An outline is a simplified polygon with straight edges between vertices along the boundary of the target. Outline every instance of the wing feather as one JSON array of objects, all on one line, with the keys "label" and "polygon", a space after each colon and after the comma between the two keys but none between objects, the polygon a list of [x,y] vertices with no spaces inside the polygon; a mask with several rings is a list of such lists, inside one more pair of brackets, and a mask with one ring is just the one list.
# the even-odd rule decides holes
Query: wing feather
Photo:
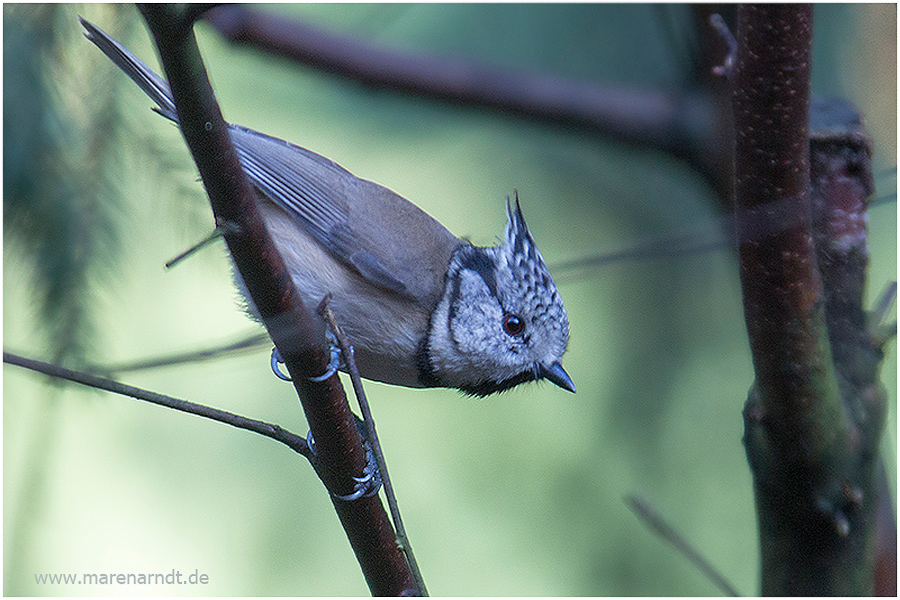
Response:
[{"label": "wing feather", "polygon": [[444,273],[451,253],[461,242],[434,219],[400,196],[378,184],[358,178],[333,161],[306,149],[238,125],[230,125],[232,139],[242,164],[252,183],[268,198],[287,212],[311,236],[337,259],[352,268],[371,283],[411,299],[429,304],[435,302],[441,291]]}]

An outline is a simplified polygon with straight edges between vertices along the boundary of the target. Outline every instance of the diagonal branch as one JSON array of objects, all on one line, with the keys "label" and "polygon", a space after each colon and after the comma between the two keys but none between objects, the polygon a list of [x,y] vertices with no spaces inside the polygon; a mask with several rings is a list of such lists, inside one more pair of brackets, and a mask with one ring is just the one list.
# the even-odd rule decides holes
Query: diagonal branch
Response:
[{"label": "diagonal branch", "polygon": [[741,596],[726,578],[674,528],[659,515],[646,499],[631,495],[625,498],[625,502],[646,525],[655,533],[670,544],[687,559],[725,595],[736,597]]},{"label": "diagonal branch", "polygon": [[70,381],[90,387],[133,398],[187,413],[199,416],[263,435],[287,445],[291,449],[311,460],[313,456],[306,439],[286,430],[279,426],[210,407],[160,394],[87,373],[68,369],[57,365],[23,357],[9,352],[3,352],[3,363],[21,367],[56,378]]},{"label": "diagonal branch", "polygon": [[406,556],[418,589],[423,595],[427,595],[426,586],[404,526],[378,435],[375,427],[375,423],[355,360],[353,346],[346,341],[337,321],[328,305],[329,296],[321,304],[318,310],[324,317],[336,339],[337,343],[346,362],[347,372],[350,377],[355,395],[361,411],[367,432],[366,441],[371,445],[376,463],[383,485],[388,506],[397,536],[397,545]]},{"label": "diagonal branch", "polygon": [[[365,451],[337,374],[320,383],[309,378],[326,371],[328,362],[323,323],[311,315],[303,305],[282,259],[269,236],[257,207],[255,193],[245,177],[205,71],[194,36],[191,10],[167,5],[144,4],[139,7],[155,39],[170,87],[182,133],[193,156],[208,194],[218,227],[226,232],[224,236],[235,263],[263,322],[281,354],[299,395],[312,433],[317,441],[317,471],[328,489],[334,493],[349,494],[353,476],[362,472],[366,463]],[[376,497],[344,502],[331,497],[372,592],[377,595],[396,595],[414,588],[408,565],[396,547],[394,533],[380,500]]]},{"label": "diagonal branch", "polygon": [[669,153],[685,160],[720,190],[726,190],[730,181],[721,177],[730,173],[717,111],[711,96],[701,90],[666,91],[649,89],[628,89],[527,72],[512,72],[458,59],[425,56],[381,48],[350,37],[332,34],[302,23],[238,5],[216,7],[204,17],[224,38],[375,88],[428,98],[461,106],[482,108],[538,122],[577,128],[624,142]]},{"label": "diagonal branch", "polygon": [[139,371],[200,362],[205,362],[219,358],[236,356],[242,353],[253,352],[259,353],[263,347],[271,347],[271,338],[265,333],[257,331],[244,336],[235,341],[225,342],[195,350],[150,357],[123,362],[110,364],[90,365],[90,371],[107,374],[119,374],[127,372]]}]

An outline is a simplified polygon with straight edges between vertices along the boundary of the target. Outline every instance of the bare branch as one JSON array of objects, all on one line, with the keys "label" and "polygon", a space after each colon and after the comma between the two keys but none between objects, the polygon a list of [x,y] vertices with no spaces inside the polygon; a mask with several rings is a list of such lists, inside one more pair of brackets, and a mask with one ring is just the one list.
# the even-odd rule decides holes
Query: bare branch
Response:
[{"label": "bare branch", "polygon": [[678,532],[658,514],[650,504],[645,500],[636,496],[628,496],[625,500],[627,504],[644,523],[659,536],[670,544],[693,564],[717,587],[726,595],[736,597],[741,596],[732,585]]},{"label": "bare branch", "polygon": [[248,418],[225,411],[160,394],[87,373],[68,369],[57,365],[23,357],[9,352],[3,352],[3,363],[18,366],[56,378],[74,382],[93,388],[141,400],[183,412],[199,416],[260,434],[283,443],[296,452],[311,460],[312,454],[305,438],[284,429],[277,425]]},{"label": "bare branch", "polygon": [[[281,257],[269,236],[256,205],[256,194],[248,182],[231,142],[228,125],[223,120],[203,65],[192,29],[192,20],[198,13],[192,9],[167,5],[141,4],[140,9],[153,34],[167,77],[180,128],[196,163],[210,200],[218,227],[225,231],[225,239],[243,281],[262,320],[280,353],[300,397],[317,449],[314,465],[326,488],[334,494],[347,494],[353,486],[353,476],[362,472],[367,464],[362,442],[337,374],[321,382],[310,378],[326,371],[329,356],[324,339],[324,324],[305,309]],[[415,588],[405,557],[397,550],[393,529],[377,496],[346,503],[332,494],[333,502],[372,592],[377,595],[397,595]],[[87,26],[92,39],[98,35]]]},{"label": "bare branch", "polygon": [[540,74],[496,69],[458,59],[421,56],[388,50],[239,5],[227,5],[209,11],[204,18],[227,39],[375,88],[435,99],[456,105],[486,108],[502,114],[589,131],[624,142],[670,153],[685,160],[721,190],[726,183],[720,180],[723,138],[718,133],[711,97],[701,91],[683,91],[672,93],[649,89],[624,89],[620,86],[605,86]]},{"label": "bare branch", "polygon": [[[745,315],[756,379],[745,409],[745,446],[753,475],[760,532],[763,595],[871,595],[873,589],[875,488],[873,476],[884,417],[884,389],[877,377],[882,355],[867,332],[862,296],[866,259],[865,209],[872,190],[869,146],[857,114],[845,106],[820,106],[832,114],[810,134],[810,69],[812,30],[812,5],[747,5],[739,6],[734,91],[736,224]],[[756,215],[765,215],[781,225],[762,237],[750,222]],[[811,154],[814,177],[810,177]]]},{"label": "bare branch", "polygon": [[91,365],[91,370],[98,373],[115,374],[207,361],[215,358],[238,355],[239,353],[256,351],[265,346],[271,348],[272,343],[267,333],[257,332],[243,337],[237,341],[214,345],[206,348],[156,357],[152,357],[125,362],[101,365]]},{"label": "bare branch", "polygon": [[395,495],[382,448],[377,433],[373,416],[363,387],[362,380],[355,362],[353,347],[347,343],[335,318],[328,305],[329,296],[321,304],[319,310],[325,318],[334,334],[345,360],[355,394],[362,413],[367,432],[367,441],[371,444],[373,452],[384,488],[387,501],[396,532],[398,545],[406,557],[418,589],[423,595],[427,595],[427,589],[422,575],[416,560],[399,511],[399,505]]},{"label": "bare branch", "polygon": [[[821,303],[821,282],[816,266],[810,217],[808,120],[809,116],[809,72],[812,8],[783,5],[780,10],[766,10],[746,4],[739,12],[738,36],[741,40],[735,81],[736,175],[736,212],[745,312],[758,382],[763,397],[770,400],[777,420],[798,414],[792,407],[804,397],[820,397],[823,390],[810,388],[833,384],[833,375],[829,375],[830,356],[820,343],[825,336]],[[775,205],[780,211],[770,219],[785,226],[774,235],[760,238],[755,230],[748,231],[748,219],[761,211],[771,213]],[[787,372],[781,366],[795,363],[797,367]]]}]

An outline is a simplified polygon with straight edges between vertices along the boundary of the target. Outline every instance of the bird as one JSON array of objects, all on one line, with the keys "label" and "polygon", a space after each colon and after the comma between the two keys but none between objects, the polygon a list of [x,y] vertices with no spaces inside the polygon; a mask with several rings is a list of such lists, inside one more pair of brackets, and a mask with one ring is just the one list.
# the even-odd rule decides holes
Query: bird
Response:
[{"label": "bird", "polygon": [[[481,248],[459,238],[416,205],[378,183],[357,177],[334,162],[305,148],[236,124],[228,124],[230,136],[244,170],[257,193],[258,205],[271,237],[284,260],[305,305],[314,307],[325,297],[354,354],[362,378],[413,388],[444,387],[481,397],[510,389],[524,382],[546,380],[573,393],[576,386],[561,364],[569,339],[568,315],[555,283],[526,224],[516,191],[513,202],[507,197],[507,224],[500,245]],[[81,18],[86,36],[156,103],[155,111],[177,124],[176,107],[166,81],[95,25]],[[246,289],[242,289],[251,315],[254,311]]]}]

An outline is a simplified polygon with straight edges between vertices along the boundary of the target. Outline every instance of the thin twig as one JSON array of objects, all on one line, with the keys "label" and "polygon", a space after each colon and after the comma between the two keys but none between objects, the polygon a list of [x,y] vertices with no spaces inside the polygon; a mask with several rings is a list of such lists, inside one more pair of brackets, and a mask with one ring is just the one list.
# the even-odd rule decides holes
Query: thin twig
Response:
[{"label": "thin twig", "polygon": [[270,348],[272,344],[271,339],[265,332],[257,332],[244,337],[236,341],[190,351],[162,356],[139,359],[133,361],[103,365],[91,365],[90,370],[99,373],[107,374],[139,371],[205,361],[216,358],[234,356],[241,352],[250,352],[266,346]]},{"label": "thin twig", "polygon": [[217,227],[213,231],[210,235],[200,241],[184,251],[180,253],[165,263],[165,267],[169,270],[201,249],[207,246],[220,238],[224,235],[223,230]]},{"label": "thin twig", "polygon": [[680,534],[659,515],[646,500],[633,496],[628,496],[625,500],[627,504],[644,523],[654,532],[674,547],[693,564],[717,587],[727,595],[735,597],[741,596],[732,585]]},{"label": "thin twig", "polygon": [[353,347],[347,343],[333,314],[328,305],[329,297],[326,297],[320,306],[320,311],[328,323],[335,337],[345,359],[349,376],[366,425],[367,435],[367,440],[371,445],[383,485],[388,506],[394,526],[399,547],[406,557],[420,594],[424,597],[428,595],[424,580],[416,560],[400,514],[399,507],[389,475],[385,458],[376,430],[374,418],[365,394],[361,378],[355,361]]},{"label": "thin twig", "polygon": [[296,452],[311,460],[313,456],[305,438],[288,431],[279,426],[210,407],[174,398],[94,375],[65,368],[57,365],[23,357],[9,352],[3,352],[3,363],[18,366],[56,378],[74,382],[90,387],[129,397],[206,418],[266,436],[284,444]]},{"label": "thin twig", "polygon": [[716,75],[731,79],[734,69],[734,63],[736,59],[738,46],[737,42],[735,38],[721,14],[715,13],[709,17],[710,25],[714,28],[726,45],[726,54],[721,65],[713,67],[712,71]]},{"label": "thin twig", "polygon": [[896,301],[897,297],[897,281],[890,281],[885,287],[879,297],[872,311],[873,322],[879,324],[884,322],[891,308]]},{"label": "thin twig", "polygon": [[[729,249],[736,250],[734,223],[735,214],[711,219],[700,226],[637,240],[616,250],[600,252],[552,264],[551,269],[558,283],[573,272],[622,262],[680,258]],[[744,241],[754,242],[779,233],[794,223],[776,217],[783,214],[786,202],[776,201],[760,209],[744,211],[740,216],[745,226]],[[896,201],[896,194],[888,194],[865,200],[869,208]]]},{"label": "thin twig", "polygon": [[880,295],[874,307],[867,317],[869,336],[873,346],[883,352],[883,349],[886,344],[897,337],[897,321],[887,321],[890,310],[896,300],[897,294],[897,282],[893,281],[888,283]]}]

